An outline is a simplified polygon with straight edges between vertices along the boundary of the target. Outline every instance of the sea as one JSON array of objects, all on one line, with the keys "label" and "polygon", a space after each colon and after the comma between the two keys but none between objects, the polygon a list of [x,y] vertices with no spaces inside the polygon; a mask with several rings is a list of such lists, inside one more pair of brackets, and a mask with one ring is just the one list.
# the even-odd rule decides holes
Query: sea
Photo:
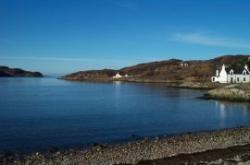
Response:
[{"label": "sea", "polygon": [[215,130],[219,129],[246,126],[250,126],[250,104],[246,103],[234,103],[212,100],[203,100],[198,98],[208,91],[204,90],[196,90],[166,87],[166,84],[149,83],[103,82],[74,82],[57,79],[58,78],[0,78],[0,152],[23,152],[44,151],[55,149],[82,148],[97,144],[110,144],[121,143],[134,140],[146,138],[151,138],[159,136],[170,136],[183,133]]}]

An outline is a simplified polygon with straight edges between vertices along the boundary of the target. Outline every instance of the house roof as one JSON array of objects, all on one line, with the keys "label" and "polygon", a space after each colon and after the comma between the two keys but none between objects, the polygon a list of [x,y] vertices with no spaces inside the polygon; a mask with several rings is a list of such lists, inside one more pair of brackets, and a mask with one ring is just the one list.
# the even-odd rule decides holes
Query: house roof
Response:
[{"label": "house roof", "polygon": [[231,70],[235,71],[234,72],[234,74],[242,74],[244,70],[245,72],[246,70],[246,74],[250,75],[250,74],[249,70],[244,67],[241,69],[235,69],[231,67],[226,67],[226,72],[229,73],[230,73]]}]

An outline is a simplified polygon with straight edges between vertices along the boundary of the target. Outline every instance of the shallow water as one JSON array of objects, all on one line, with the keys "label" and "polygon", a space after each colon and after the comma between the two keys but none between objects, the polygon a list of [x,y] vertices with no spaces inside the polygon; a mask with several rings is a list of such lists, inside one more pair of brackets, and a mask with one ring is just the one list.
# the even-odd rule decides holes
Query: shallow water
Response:
[{"label": "shallow water", "polygon": [[94,143],[110,143],[128,140],[135,136],[143,137],[207,130],[242,126],[246,126],[250,124],[250,104],[242,103],[229,103],[211,100],[203,100],[195,98],[201,96],[205,91],[185,89],[169,88],[162,84],[119,83],[121,82],[107,83],[87,83],[72,82],[50,78],[0,78],[0,151],[25,151],[46,150],[52,147],[65,148],[79,146],[85,146]]}]

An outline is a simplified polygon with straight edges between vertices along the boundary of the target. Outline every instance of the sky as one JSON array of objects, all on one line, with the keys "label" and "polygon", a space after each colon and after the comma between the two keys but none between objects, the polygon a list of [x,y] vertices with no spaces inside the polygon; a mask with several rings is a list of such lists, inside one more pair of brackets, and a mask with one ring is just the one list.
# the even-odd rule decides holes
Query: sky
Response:
[{"label": "sky", "polygon": [[57,74],[65,74],[81,70],[110,68],[117,69],[139,63],[145,62],[165,60],[175,58],[186,60],[210,59],[221,55],[234,54],[250,54],[250,0],[0,0],[0,65],[6,65],[12,67],[19,67],[24,69],[40,71],[48,75]]}]

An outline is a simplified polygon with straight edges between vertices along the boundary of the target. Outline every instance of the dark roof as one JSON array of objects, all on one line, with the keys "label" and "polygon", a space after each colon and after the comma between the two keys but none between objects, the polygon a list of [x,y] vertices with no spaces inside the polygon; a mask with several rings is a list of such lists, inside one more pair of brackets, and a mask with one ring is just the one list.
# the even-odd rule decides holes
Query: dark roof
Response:
[{"label": "dark roof", "polygon": [[[244,70],[247,70],[243,67],[242,69],[236,69],[236,70],[231,67],[226,67],[226,72],[229,73],[232,68],[234,72],[234,74],[242,74]],[[245,72],[248,74],[249,76],[249,72]]]}]

